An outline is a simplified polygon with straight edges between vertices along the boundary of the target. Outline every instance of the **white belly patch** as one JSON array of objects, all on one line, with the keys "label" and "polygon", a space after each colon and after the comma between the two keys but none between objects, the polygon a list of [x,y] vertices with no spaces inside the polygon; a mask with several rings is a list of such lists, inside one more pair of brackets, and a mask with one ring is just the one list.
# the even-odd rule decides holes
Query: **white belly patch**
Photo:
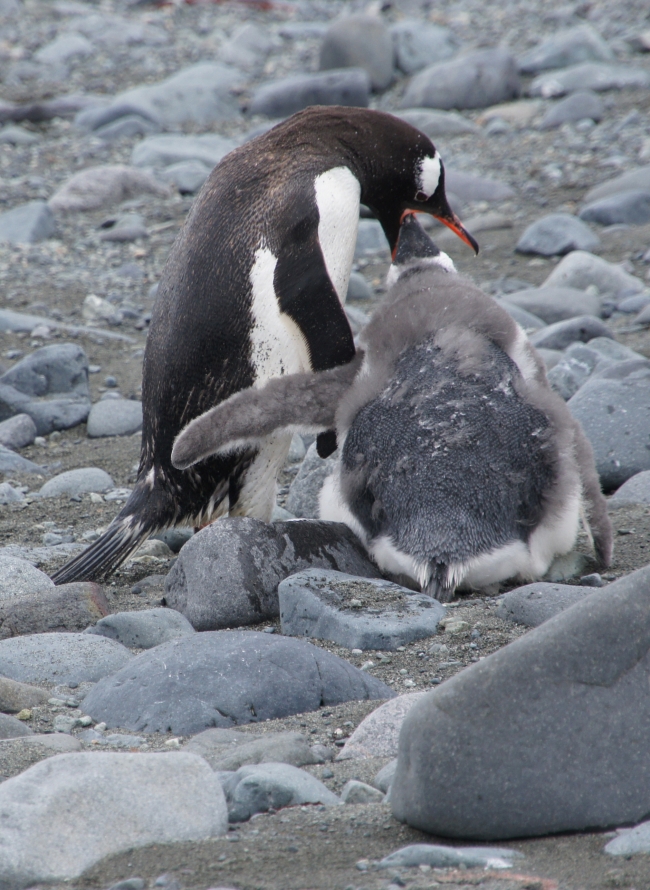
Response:
[{"label": "white belly patch", "polygon": [[356,243],[358,227],[361,184],[347,167],[335,167],[319,175],[314,182],[316,201],[319,213],[318,237],[325,265],[330,279],[341,303],[345,303]]}]

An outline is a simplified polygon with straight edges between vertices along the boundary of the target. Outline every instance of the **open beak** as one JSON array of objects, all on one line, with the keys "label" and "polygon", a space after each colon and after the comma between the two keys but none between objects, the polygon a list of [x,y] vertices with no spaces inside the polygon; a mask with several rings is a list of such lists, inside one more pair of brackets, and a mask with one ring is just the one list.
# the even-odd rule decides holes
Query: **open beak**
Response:
[{"label": "open beak", "polygon": [[435,218],[437,219],[449,228],[477,254],[479,251],[479,245],[470,233],[466,230],[458,216],[449,208],[441,214],[434,214]]}]

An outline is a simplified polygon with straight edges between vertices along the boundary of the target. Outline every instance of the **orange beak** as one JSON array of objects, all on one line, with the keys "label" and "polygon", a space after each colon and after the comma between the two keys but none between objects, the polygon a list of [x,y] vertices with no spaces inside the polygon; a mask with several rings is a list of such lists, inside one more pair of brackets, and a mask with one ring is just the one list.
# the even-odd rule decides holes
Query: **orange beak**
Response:
[{"label": "orange beak", "polygon": [[470,233],[466,230],[461,221],[453,211],[449,210],[449,214],[441,215],[435,215],[436,218],[450,229],[478,255],[479,250],[479,245]]}]

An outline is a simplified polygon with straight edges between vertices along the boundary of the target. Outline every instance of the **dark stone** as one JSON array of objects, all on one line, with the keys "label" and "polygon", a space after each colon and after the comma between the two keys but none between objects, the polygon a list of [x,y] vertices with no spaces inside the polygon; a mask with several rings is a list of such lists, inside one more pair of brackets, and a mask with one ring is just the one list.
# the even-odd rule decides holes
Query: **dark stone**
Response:
[{"label": "dark stone", "polygon": [[90,398],[88,378],[88,359],[84,350],[76,344],[67,343],[44,346],[22,359],[0,377],[0,384],[6,384],[27,395],[35,397],[41,397],[54,394],[75,393],[86,398]]},{"label": "dark stone", "polygon": [[647,566],[597,591],[485,659],[465,669],[414,704],[404,722],[400,738],[397,769],[390,796],[394,816],[414,827],[436,835],[487,840],[543,835],[559,832],[603,829],[647,818],[650,775],[650,712],[647,701],[650,672],[650,570]]},{"label": "dark stone", "polygon": [[247,111],[251,114],[262,114],[275,118],[288,116],[311,105],[335,105],[367,107],[369,103],[370,80],[366,72],[360,68],[349,68],[316,74],[304,74],[296,75],[263,85],[257,89],[252,98]]},{"label": "dark stone", "polygon": [[133,662],[97,684],[83,702],[84,710],[96,720],[132,731],[167,732],[193,734],[211,727],[225,728],[317,710],[320,706],[337,704],[345,701],[392,698],[393,692],[389,687],[343,660],[305,641],[247,631],[219,631],[196,634],[163,644],[138,656]]},{"label": "dark stone", "polygon": [[279,522],[269,525],[251,518],[233,518],[214,523],[193,536],[180,552],[177,561],[167,577],[163,604],[180,611],[196,629],[203,631],[252,624],[279,615],[278,583],[290,575],[308,568],[332,569],[363,577],[380,577],[378,570],[370,561],[353,533],[343,524],[317,521]]},{"label": "dark stone", "polygon": [[110,613],[111,608],[100,586],[92,582],[76,582],[45,590],[26,596],[4,600],[0,605],[0,639],[40,633],[84,631],[88,627]]}]

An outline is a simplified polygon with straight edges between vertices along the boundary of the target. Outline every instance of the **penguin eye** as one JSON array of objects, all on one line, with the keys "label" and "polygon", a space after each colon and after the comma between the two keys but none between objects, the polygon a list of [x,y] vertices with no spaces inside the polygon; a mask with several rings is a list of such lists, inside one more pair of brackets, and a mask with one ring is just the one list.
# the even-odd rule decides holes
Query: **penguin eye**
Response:
[{"label": "penguin eye", "polygon": [[427,195],[421,190],[419,190],[416,194],[415,199],[416,201],[421,202],[426,202],[428,199]]}]

